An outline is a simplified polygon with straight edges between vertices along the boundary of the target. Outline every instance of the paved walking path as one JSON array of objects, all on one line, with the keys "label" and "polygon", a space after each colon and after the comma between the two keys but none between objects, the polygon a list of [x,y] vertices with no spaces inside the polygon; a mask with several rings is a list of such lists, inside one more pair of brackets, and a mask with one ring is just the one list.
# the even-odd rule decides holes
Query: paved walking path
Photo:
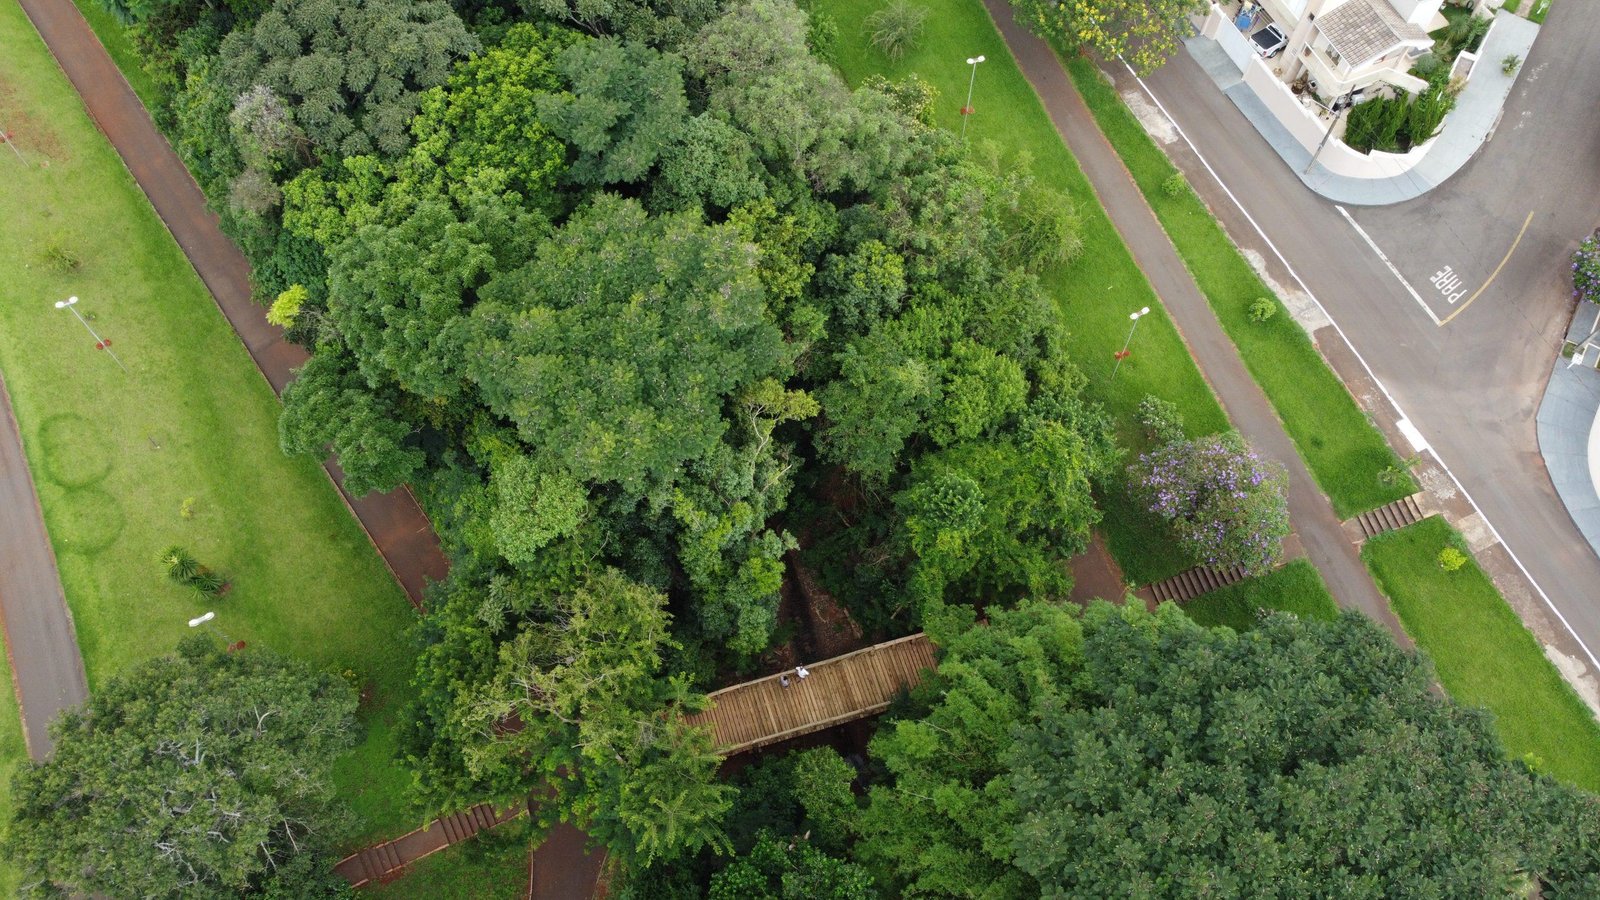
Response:
[{"label": "paved walking path", "polygon": [[1049,46],[1015,22],[1008,0],[984,0],[1020,68],[1034,88],[1060,134],[1094,188],[1110,218],[1182,334],[1190,350],[1236,428],[1259,451],[1283,464],[1289,473],[1289,502],[1292,526],[1334,597],[1344,607],[1358,610],[1389,629],[1403,648],[1414,646],[1374,584],[1326,497],[1321,493],[1264,394],[1246,370],[1241,358],[1112,146],[1107,141]]},{"label": "paved walking path", "polygon": [[81,704],[89,696],[70,611],[66,605],[55,561],[3,378],[0,376],[0,540],[0,617],[24,729],[24,737],[31,759],[43,760],[53,747],[46,727],[61,710]]}]

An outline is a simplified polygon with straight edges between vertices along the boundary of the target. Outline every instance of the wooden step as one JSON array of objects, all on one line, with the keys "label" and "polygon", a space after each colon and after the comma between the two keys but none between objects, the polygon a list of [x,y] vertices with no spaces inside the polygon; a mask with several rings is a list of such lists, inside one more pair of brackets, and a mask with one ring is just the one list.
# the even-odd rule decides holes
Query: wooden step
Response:
[{"label": "wooden step", "polygon": [[1378,508],[1358,514],[1356,521],[1363,540],[1367,539],[1414,524],[1424,518],[1422,507],[1418,500],[1419,494],[1413,494]]}]

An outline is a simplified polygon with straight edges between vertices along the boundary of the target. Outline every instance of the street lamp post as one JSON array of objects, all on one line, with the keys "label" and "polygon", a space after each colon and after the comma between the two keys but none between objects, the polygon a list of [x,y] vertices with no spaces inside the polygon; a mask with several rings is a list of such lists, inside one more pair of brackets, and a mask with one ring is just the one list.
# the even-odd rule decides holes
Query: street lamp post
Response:
[{"label": "street lamp post", "polygon": [[128,375],[128,370],[110,349],[111,341],[100,337],[76,308],[79,298],[74,295],[63,301],[56,301],[54,305],[56,309],[68,309],[88,331],[95,341],[96,348],[105,351],[116,363],[124,373]]},{"label": "street lamp post", "polygon": [[962,130],[961,137],[964,142],[968,118],[974,111],[972,103],[974,85],[977,66],[986,60],[982,54],[965,60],[971,68],[971,74],[969,78],[969,90],[966,103],[961,110],[962,120]]},{"label": "street lamp post", "polygon": [[187,621],[190,628],[197,628],[203,625],[207,626],[216,636],[222,640],[227,651],[231,652],[244,647],[244,642],[235,643],[216,626],[208,624],[215,620],[216,615],[214,611],[209,611],[200,616]]},{"label": "street lamp post", "polygon": [[1316,161],[1326,144],[1331,139],[1331,135],[1338,121],[1338,111],[1351,101],[1354,95],[1354,90],[1351,91],[1334,100],[1332,106],[1326,108],[1330,114],[1330,123],[1322,139],[1319,143],[1305,169],[1301,174],[1308,174],[1314,166]]},{"label": "street lamp post", "polygon": [[1116,361],[1111,378],[1114,380],[1119,369],[1122,361],[1130,355],[1129,347],[1139,319],[1150,312],[1150,307],[1144,307],[1130,314],[1130,320],[1133,322],[1123,348],[1114,354]]}]

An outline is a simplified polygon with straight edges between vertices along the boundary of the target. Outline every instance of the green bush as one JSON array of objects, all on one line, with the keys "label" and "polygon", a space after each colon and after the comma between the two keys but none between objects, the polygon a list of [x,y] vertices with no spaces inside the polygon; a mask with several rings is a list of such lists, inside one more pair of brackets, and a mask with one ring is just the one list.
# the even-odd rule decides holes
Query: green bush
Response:
[{"label": "green bush", "polygon": [[1439,565],[1445,572],[1456,572],[1464,566],[1468,558],[1464,553],[1455,547],[1447,546],[1440,550],[1437,559]]},{"label": "green bush", "polygon": [[1502,73],[1508,76],[1512,75],[1519,69],[1522,62],[1521,58],[1515,54],[1509,54],[1502,59]]},{"label": "green bush", "polygon": [[1137,417],[1152,444],[1160,446],[1183,440],[1185,436],[1182,415],[1175,404],[1152,395],[1146,395],[1140,402],[1137,409]]},{"label": "green bush", "polygon": [[1162,190],[1165,195],[1171,198],[1178,198],[1185,194],[1188,189],[1187,183],[1181,172],[1175,172],[1162,183]]},{"label": "green bush", "polygon": [[892,0],[889,4],[871,15],[864,22],[870,36],[871,43],[891,59],[898,61],[918,45],[929,11],[926,7],[913,4],[906,0]]},{"label": "green bush", "polygon": [[1267,322],[1275,316],[1278,311],[1278,305],[1273,299],[1266,297],[1260,297],[1251,302],[1249,309],[1249,316],[1252,321],[1259,323]]}]

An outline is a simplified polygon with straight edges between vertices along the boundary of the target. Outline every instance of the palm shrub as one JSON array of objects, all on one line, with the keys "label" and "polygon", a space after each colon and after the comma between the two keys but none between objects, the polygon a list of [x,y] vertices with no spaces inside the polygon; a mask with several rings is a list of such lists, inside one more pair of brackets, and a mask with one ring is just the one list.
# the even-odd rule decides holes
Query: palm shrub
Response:
[{"label": "palm shrub", "polygon": [[164,550],[160,557],[160,561],[169,579],[181,585],[188,586],[201,568],[196,558],[185,549],[175,545]]},{"label": "palm shrub", "polygon": [[170,580],[182,586],[190,588],[205,596],[213,597],[220,596],[227,587],[227,581],[225,577],[200,563],[190,552],[180,546],[174,545],[163,551],[159,560]]},{"label": "palm shrub", "polygon": [[915,48],[920,39],[929,11],[926,7],[913,4],[906,0],[893,0],[889,4],[868,16],[864,23],[869,33],[871,43],[892,60],[898,61]]}]

